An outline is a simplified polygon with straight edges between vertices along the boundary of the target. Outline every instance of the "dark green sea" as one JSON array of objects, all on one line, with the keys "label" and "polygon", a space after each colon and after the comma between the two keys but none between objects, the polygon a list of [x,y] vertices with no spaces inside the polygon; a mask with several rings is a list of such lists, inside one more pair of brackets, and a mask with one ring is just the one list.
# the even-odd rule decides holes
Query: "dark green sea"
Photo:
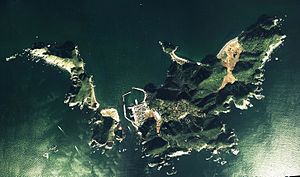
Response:
[{"label": "dark green sea", "polygon": [[[245,111],[235,110],[226,115],[226,123],[233,127],[239,139],[239,147],[240,153],[236,156],[224,153],[227,162],[224,166],[204,159],[210,156],[208,152],[193,153],[175,160],[176,177],[211,177],[215,176],[234,177],[246,176],[271,177],[275,176],[300,175],[300,60],[299,56],[300,44],[300,0],[270,0],[224,1],[211,0],[207,1],[133,0],[106,0],[74,1],[52,0],[0,0],[0,76],[1,80],[0,95],[0,177],[26,176],[112,176],[123,177],[164,176],[171,168],[164,168],[159,171],[154,170],[150,171],[145,170],[146,160],[142,158],[135,134],[126,128],[126,139],[109,152],[93,151],[88,144],[91,134],[87,116],[78,109],[73,110],[63,103],[65,95],[69,91],[70,82],[67,74],[53,67],[25,60],[6,62],[5,58],[30,46],[35,42],[62,42],[70,40],[77,44],[86,64],[86,71],[94,76],[97,97],[101,105],[117,107],[121,107],[121,95],[134,86],[141,87],[150,82],[160,85],[163,81],[171,61],[161,50],[158,41],[163,40],[169,41],[179,46],[179,54],[200,61],[206,54],[216,54],[226,42],[239,34],[243,29],[256,21],[262,14],[281,16],[285,21],[282,28],[287,37],[285,43],[272,56],[273,60],[266,65],[265,81],[263,86],[265,98],[260,101],[253,100],[253,107]],[[49,159],[44,157],[47,152]],[[57,127],[62,127],[64,133]]]}]

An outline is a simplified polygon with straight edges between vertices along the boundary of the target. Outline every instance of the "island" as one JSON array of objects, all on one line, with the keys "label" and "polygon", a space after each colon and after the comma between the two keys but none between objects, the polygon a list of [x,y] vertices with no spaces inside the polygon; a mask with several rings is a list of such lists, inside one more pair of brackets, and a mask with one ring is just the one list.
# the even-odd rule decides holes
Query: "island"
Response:
[{"label": "island", "polygon": [[111,149],[115,143],[115,141],[122,141],[124,134],[121,126],[118,111],[114,108],[102,108],[96,98],[93,81],[93,76],[88,74],[84,69],[85,64],[82,57],[81,57],[77,46],[72,42],[68,41],[62,44],[46,44],[42,42],[34,43],[31,48],[25,49],[20,53],[18,53],[6,59],[8,61],[19,58],[22,59],[26,58],[30,61],[38,62],[40,61],[56,67],[70,75],[70,79],[71,85],[69,91],[66,95],[64,103],[68,104],[68,106],[72,108],[78,106],[81,110],[86,109],[92,113],[91,123],[93,134],[91,138],[90,145],[97,148],[102,147],[107,149]]},{"label": "island", "polygon": [[[125,117],[135,129],[144,155],[149,161],[148,166],[160,168],[166,164],[174,158],[196,151],[206,150],[211,152],[211,159],[223,152],[229,152],[235,155],[239,154],[237,136],[232,128],[228,127],[224,122],[222,115],[230,112],[233,108],[244,109],[253,106],[250,101],[254,98],[259,100],[264,97],[261,92],[264,79],[265,65],[270,59],[272,52],[282,44],[286,36],[281,32],[281,25],[282,19],[274,17],[261,16],[256,23],[248,27],[240,34],[226,43],[217,54],[208,55],[199,61],[193,61],[177,54],[178,46],[166,41],[158,41],[163,53],[170,57],[172,63],[168,69],[164,83],[159,86],[149,83],[143,88],[134,87],[122,96],[123,106],[123,117],[118,112],[116,108],[103,108],[96,97],[93,76],[85,72],[85,64],[76,45],[72,42],[66,42],[61,45],[57,44],[46,44],[42,42],[36,43],[31,47],[8,58],[7,61],[26,58],[30,61],[38,62],[40,61],[53,66],[69,74],[71,85],[64,102],[70,107],[78,107],[82,110],[87,110],[92,113],[91,124],[93,132],[90,143],[90,147],[111,149],[116,141],[122,141],[125,136],[119,120]],[[221,158],[214,159],[221,164],[226,163]]]},{"label": "island", "polygon": [[[280,46],[283,42],[286,36],[281,32],[281,19],[275,17],[261,16],[256,23],[248,27],[240,34],[225,44],[218,54],[205,56],[201,61],[192,61],[176,54],[178,47],[169,42],[159,41],[163,52],[171,57],[172,63],[167,72],[166,78],[163,84],[159,86],[150,83],[143,88],[134,88],[123,96],[123,102],[124,116],[132,123],[141,139],[141,144],[144,154],[149,160],[149,167],[160,167],[173,158],[195,151],[207,150],[211,152],[212,156],[216,156],[222,152],[230,152],[235,155],[239,153],[237,146],[238,142],[237,137],[232,128],[226,126],[222,119],[222,114],[228,113],[235,107],[239,109],[246,109],[252,106],[250,102],[251,98],[262,99],[262,84],[264,80],[264,67],[274,49]],[[132,103],[126,101],[132,91],[140,91],[145,97],[140,101],[136,100]],[[223,164],[227,161],[217,160],[219,163]]]}]

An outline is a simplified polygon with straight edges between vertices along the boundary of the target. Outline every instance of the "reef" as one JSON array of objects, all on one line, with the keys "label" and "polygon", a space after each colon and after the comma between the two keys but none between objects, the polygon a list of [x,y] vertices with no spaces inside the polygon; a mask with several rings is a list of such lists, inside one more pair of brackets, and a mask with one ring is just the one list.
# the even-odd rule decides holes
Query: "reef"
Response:
[{"label": "reef", "polygon": [[[261,94],[264,77],[264,67],[274,49],[281,45],[285,37],[281,31],[281,19],[272,17],[262,16],[256,23],[248,27],[239,35],[225,44],[218,54],[205,56],[200,62],[195,62],[184,57],[177,56],[176,52],[179,47],[167,42],[159,42],[163,51],[171,58],[172,62],[167,72],[166,78],[163,84],[159,86],[150,83],[142,89],[135,88],[123,96],[125,116],[132,124],[136,129],[141,139],[141,143],[144,155],[150,160],[149,167],[161,167],[170,159],[195,151],[210,150],[213,157],[223,151],[230,152],[236,154],[239,152],[237,148],[238,140],[232,128],[227,127],[222,118],[222,114],[228,113],[235,107],[241,109],[246,109],[251,106],[250,99],[253,98],[260,99],[264,97]],[[144,96],[143,100],[131,103],[126,99],[133,90],[141,92]],[[226,161],[220,161],[221,165]]]},{"label": "reef", "polygon": [[46,44],[42,42],[34,43],[31,48],[25,49],[22,53],[18,53],[6,59],[8,61],[18,58],[27,58],[29,61],[42,62],[56,67],[63,71],[67,72],[70,76],[71,85],[69,91],[66,95],[64,103],[68,104],[68,106],[72,108],[78,106],[81,110],[86,109],[85,111],[91,112],[92,117],[90,123],[93,131],[90,145],[97,148],[102,147],[110,150],[115,143],[115,140],[122,141],[124,136],[117,110],[114,108],[102,108],[96,98],[93,81],[93,76],[88,74],[84,69],[85,64],[82,57],[81,57],[77,46],[72,42],[68,41],[61,45],[57,44]]}]

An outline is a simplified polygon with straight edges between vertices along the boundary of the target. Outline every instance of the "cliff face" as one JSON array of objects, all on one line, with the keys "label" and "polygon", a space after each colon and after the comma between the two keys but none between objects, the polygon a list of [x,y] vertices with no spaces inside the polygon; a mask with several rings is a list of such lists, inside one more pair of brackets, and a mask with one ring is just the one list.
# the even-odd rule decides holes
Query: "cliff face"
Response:
[{"label": "cliff face", "polygon": [[167,72],[166,78],[164,82],[161,86],[157,87],[152,84],[148,84],[144,89],[145,98],[141,103],[137,103],[126,109],[130,120],[137,128],[141,135],[143,148],[144,152],[147,156],[154,157],[152,166],[158,165],[167,159],[187,153],[194,150],[199,151],[203,149],[211,150],[213,154],[217,154],[221,151],[230,151],[236,155],[239,151],[236,149],[237,139],[232,129],[226,127],[221,121],[221,113],[228,113],[234,106],[240,109],[245,109],[251,105],[250,98],[260,99],[264,96],[260,95],[264,69],[263,68],[273,50],[280,45],[285,37],[281,32],[280,27],[280,19],[263,16],[255,24],[250,26],[238,36],[226,43],[217,55],[210,55],[206,57],[200,62],[194,62],[178,56],[175,53],[178,47],[166,42],[159,42],[163,50],[173,61]]}]

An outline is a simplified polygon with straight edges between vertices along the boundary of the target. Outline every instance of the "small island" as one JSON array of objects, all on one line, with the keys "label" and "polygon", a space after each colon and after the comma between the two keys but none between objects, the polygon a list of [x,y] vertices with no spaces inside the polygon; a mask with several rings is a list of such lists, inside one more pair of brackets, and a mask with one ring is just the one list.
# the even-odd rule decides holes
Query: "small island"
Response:
[{"label": "small island", "polygon": [[67,72],[70,76],[71,85],[64,102],[70,106],[68,107],[74,107],[78,106],[81,110],[85,108],[92,112],[93,117],[91,124],[93,131],[93,135],[89,144],[93,147],[104,147],[107,149],[111,149],[116,141],[123,141],[123,132],[120,123],[119,114],[115,108],[102,108],[96,98],[93,81],[93,76],[88,74],[85,70],[84,66],[85,64],[79,53],[78,47],[71,42],[66,42],[62,45],[54,44],[47,44],[40,42],[33,44],[32,48],[25,49],[22,53],[13,55],[5,60],[10,61],[17,58],[27,58],[38,63],[40,61],[58,68],[63,71]]}]

